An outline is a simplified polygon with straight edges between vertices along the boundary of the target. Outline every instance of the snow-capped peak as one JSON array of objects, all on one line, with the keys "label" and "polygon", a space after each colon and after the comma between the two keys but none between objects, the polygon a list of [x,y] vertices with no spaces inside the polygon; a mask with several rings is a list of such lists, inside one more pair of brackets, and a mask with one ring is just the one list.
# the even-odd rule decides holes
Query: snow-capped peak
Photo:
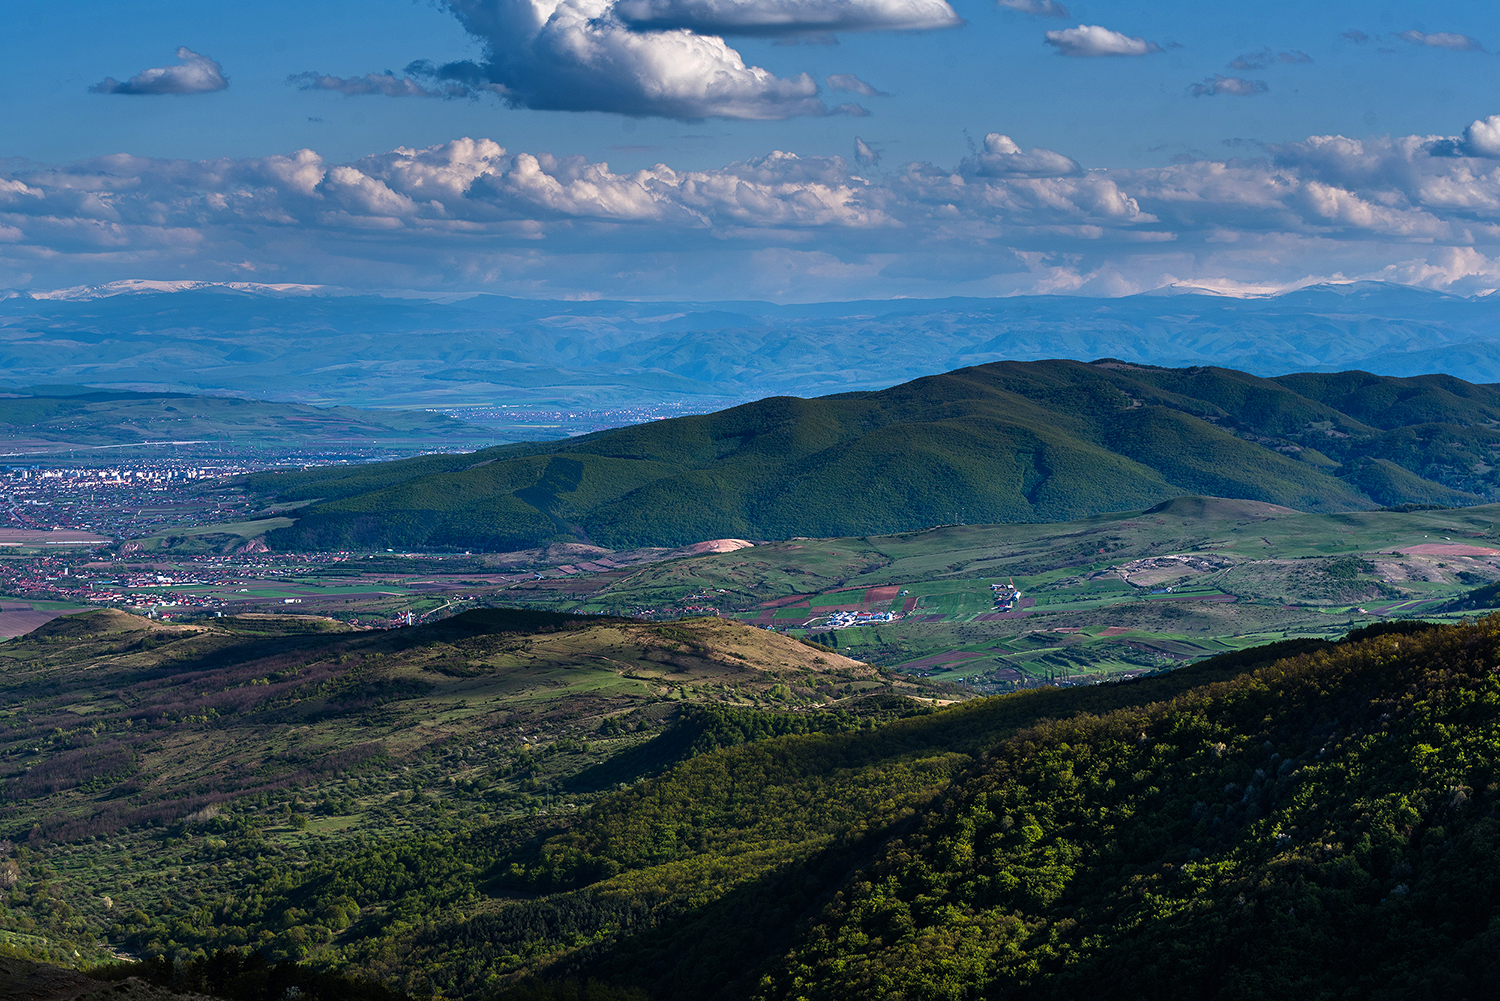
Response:
[{"label": "snow-capped peak", "polygon": [[304,284],[269,284],[242,282],[215,282],[207,281],[128,279],[97,285],[88,285],[52,290],[28,291],[12,293],[6,297],[24,297],[36,300],[83,301],[121,295],[151,293],[169,293],[189,291],[231,291],[278,296],[312,295],[329,290],[328,286]]}]

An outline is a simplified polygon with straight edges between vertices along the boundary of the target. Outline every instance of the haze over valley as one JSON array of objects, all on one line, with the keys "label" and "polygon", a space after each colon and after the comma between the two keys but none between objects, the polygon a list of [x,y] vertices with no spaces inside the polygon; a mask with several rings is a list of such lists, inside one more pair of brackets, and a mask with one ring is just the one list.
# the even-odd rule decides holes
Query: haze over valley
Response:
[{"label": "haze over valley", "polygon": [[[373,295],[335,288],[142,282],[50,292],[23,292],[0,301],[0,359],[10,384],[71,383],[110,388],[230,393],[289,402],[454,410],[470,417],[503,406],[522,411],[552,410],[566,430],[595,429],[566,417],[567,412],[654,408],[646,418],[712,410],[773,395],[811,396],[888,387],[910,379],[999,360],[1102,359],[1171,367],[1214,365],[1268,377],[1307,371],[1364,370],[1380,375],[1411,376],[1440,372],[1479,384],[1500,381],[1500,302],[1381,282],[1315,285],[1274,295],[1234,296],[1190,286],[1107,300],[1062,295],[805,303],[530,300],[491,295]],[[551,436],[551,427],[505,427],[512,440]]]}]

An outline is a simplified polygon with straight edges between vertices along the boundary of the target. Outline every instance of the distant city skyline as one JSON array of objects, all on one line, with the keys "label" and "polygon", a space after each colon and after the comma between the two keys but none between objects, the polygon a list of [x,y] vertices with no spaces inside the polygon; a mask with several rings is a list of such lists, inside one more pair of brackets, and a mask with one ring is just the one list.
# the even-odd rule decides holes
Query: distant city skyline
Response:
[{"label": "distant city skyline", "polygon": [[0,288],[41,289],[132,279],[310,283],[551,297],[815,300],[1062,292],[1110,297],[1178,283],[1230,290],[1275,290],[1323,280],[1379,279],[1471,295],[1500,287],[1500,11],[1468,0],[1384,5],[1267,3],[1228,10],[1181,2],[1097,4],[1034,0],[472,0],[203,4],[17,0],[5,40],[7,97],[0,160]]}]

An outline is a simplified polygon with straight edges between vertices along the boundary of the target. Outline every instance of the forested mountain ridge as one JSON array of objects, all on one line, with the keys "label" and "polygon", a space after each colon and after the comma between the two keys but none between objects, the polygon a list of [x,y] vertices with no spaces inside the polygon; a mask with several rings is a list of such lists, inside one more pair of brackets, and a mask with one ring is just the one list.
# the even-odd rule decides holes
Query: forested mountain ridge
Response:
[{"label": "forested mountain ridge", "polygon": [[1165,369],[1106,361],[1001,362],[915,380],[889,389],[804,400],[782,396],[715,413],[600,432],[562,442],[504,446],[464,456],[432,456],[354,469],[264,474],[251,479],[252,488],[283,501],[317,500],[300,511],[297,523],[267,537],[276,549],[340,549],[365,547],[519,549],[549,540],[588,540],[605,546],[676,545],[714,537],[854,536],[905,531],[945,522],[991,523],[1065,520],[1108,511],[1144,508],[1187,493],[1265,501],[1308,511],[1338,511],[1413,503],[1460,505],[1500,497],[1500,389],[1437,376],[1398,380],[1361,373],[1309,374],[1268,379],[1219,368]]},{"label": "forested mountain ridge", "polygon": [[[1500,616],[1451,627],[1392,622],[1339,641],[1296,640],[1222,656],[1128,683],[1030,691],[922,711],[909,700],[860,718],[811,695],[686,704],[662,698],[637,710],[682,706],[652,738],[558,772],[554,762],[618,730],[618,706],[581,729],[564,699],[543,748],[534,688],[505,698],[504,746],[452,728],[456,715],[492,711],[469,684],[506,675],[559,642],[635,659],[627,675],[661,664],[724,676],[754,633],[711,620],[661,626],[509,611],[381,635],[304,623],[215,620],[230,643],[179,626],[133,629],[113,612],[60,621],[15,647],[32,650],[31,695],[7,712],[13,739],[3,796],[15,845],[0,863],[5,940],[39,953],[95,933],[140,955],[192,960],[226,948],[378,981],[423,997],[570,998],[592,980],[600,997],[641,999],[1000,998],[1481,997],[1495,973],[1500,917]],[[291,767],[347,728],[322,679],[331,668],[367,679],[425,677],[449,689],[367,689],[417,719],[384,735],[385,752],[341,759],[335,772]],[[272,770],[247,774],[233,797],[217,795],[181,759],[187,733],[215,731],[251,745],[282,744]],[[127,803],[213,805],[180,819],[142,815],[101,835],[39,823],[24,834],[23,817],[80,795]],[[859,668],[779,636],[762,684],[792,689],[824,669],[838,687]],[[112,788],[69,784],[69,772],[43,766],[136,741]],[[74,715],[95,725],[59,730],[71,673],[107,672]],[[215,720],[179,715],[184,694],[246,702]],[[354,796],[386,820],[380,834],[343,833]],[[597,792],[565,804],[562,792],[585,782]],[[388,719],[377,700],[347,708]]]},{"label": "forested mountain ridge", "polygon": [[1375,629],[1337,645],[1308,640],[1226,656],[1141,682],[998,697],[857,731],[732,741],[601,799],[576,819],[478,829],[459,836],[378,843],[264,885],[257,896],[212,903],[197,921],[139,929],[136,948],[213,948],[245,943],[425,991],[468,997],[570,997],[530,984],[596,981],[623,996],[633,989],[652,999],[1123,997],[1479,997],[1495,972],[1492,922],[1500,918],[1500,798],[1500,617],[1468,625],[1427,629],[1421,623]]},{"label": "forested mountain ridge", "polygon": [[1476,626],[1385,638],[1277,664],[1148,708],[1039,726],[996,748],[911,835],[892,842],[761,985],[760,998],[898,994],[913,997],[1479,997],[1493,981],[1500,886],[1494,863],[1500,847],[1500,801],[1495,794],[1500,624],[1492,618]]}]

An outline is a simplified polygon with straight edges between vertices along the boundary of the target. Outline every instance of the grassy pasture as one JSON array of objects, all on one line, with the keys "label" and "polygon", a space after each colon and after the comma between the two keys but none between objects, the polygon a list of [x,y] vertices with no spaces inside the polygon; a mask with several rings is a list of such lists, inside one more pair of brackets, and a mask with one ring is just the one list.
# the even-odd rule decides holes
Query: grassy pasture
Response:
[{"label": "grassy pasture", "polygon": [[[1049,525],[957,525],[892,536],[790,541],[645,567],[582,598],[551,600],[551,606],[592,612],[668,608],[695,594],[727,615],[835,644],[850,656],[893,667],[941,654],[977,653],[923,669],[930,677],[1004,686],[1059,680],[1089,680],[1163,668],[1191,659],[1287,636],[1333,637],[1365,623],[1388,617],[1457,617],[1437,609],[1487,581],[1500,579],[1500,560],[1482,550],[1500,550],[1500,507],[1314,514],[1248,501],[1188,497],[1152,509]],[[834,607],[860,606],[872,611],[908,611],[901,621],[828,632],[826,616]],[[1022,616],[996,617],[989,586],[1012,579],[1024,594]],[[1020,638],[1058,628],[1073,630],[1071,642],[1037,646]],[[866,589],[888,585],[908,594],[861,605]],[[1435,545],[1474,547],[1468,556],[1410,551]]]}]

